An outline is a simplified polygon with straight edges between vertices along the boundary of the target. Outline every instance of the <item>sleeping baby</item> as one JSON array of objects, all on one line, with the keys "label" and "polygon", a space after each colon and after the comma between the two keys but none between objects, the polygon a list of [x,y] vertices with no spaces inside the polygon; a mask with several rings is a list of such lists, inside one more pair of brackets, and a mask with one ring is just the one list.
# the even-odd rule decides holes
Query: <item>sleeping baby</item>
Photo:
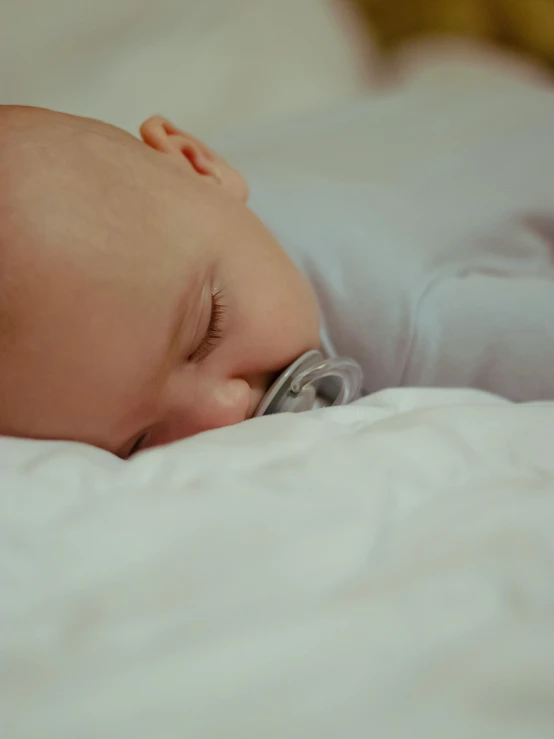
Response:
[{"label": "sleeping baby", "polygon": [[[0,106],[0,325],[2,348],[0,363],[0,434],[24,437],[83,441],[127,458],[139,450],[249,419],[274,378],[284,367],[311,348],[353,356],[364,366],[366,393],[396,385],[471,385],[524,401],[554,396],[554,376],[544,364],[552,354],[552,283],[544,277],[551,268],[551,248],[540,238],[499,254],[498,243],[490,239],[465,254],[410,239],[410,217],[389,219],[394,204],[375,195],[371,236],[362,221],[373,195],[360,184],[331,190],[322,182],[285,189],[281,203],[270,183],[255,185],[251,207],[247,182],[222,156],[160,116],[151,117],[140,128],[141,139],[104,123],[41,109]],[[343,215],[343,226],[301,225],[301,214],[327,218],[338,211]],[[525,278],[512,287],[505,278],[515,270]],[[528,264],[541,278],[530,279]]]}]

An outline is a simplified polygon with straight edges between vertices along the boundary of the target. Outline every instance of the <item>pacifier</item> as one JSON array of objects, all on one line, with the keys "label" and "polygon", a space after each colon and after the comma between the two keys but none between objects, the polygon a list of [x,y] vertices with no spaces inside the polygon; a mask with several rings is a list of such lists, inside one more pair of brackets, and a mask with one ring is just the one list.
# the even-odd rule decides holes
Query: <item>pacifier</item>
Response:
[{"label": "pacifier", "polygon": [[284,412],[300,413],[319,407],[345,405],[359,398],[363,379],[361,367],[355,360],[347,358],[325,358],[321,352],[313,350],[305,353],[282,372],[268,390],[254,413],[255,417]]}]

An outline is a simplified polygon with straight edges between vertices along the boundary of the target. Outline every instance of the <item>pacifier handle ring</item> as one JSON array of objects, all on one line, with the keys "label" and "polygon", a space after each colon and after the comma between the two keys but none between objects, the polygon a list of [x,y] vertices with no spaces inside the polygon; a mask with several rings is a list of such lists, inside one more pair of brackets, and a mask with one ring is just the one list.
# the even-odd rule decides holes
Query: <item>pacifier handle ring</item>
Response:
[{"label": "pacifier handle ring", "polygon": [[334,377],[340,380],[339,392],[331,405],[343,405],[356,400],[360,393],[362,382],[362,374],[360,366],[354,361],[347,358],[327,358],[300,373],[292,379],[290,390],[295,395],[300,394],[304,388],[314,382],[330,377]]}]

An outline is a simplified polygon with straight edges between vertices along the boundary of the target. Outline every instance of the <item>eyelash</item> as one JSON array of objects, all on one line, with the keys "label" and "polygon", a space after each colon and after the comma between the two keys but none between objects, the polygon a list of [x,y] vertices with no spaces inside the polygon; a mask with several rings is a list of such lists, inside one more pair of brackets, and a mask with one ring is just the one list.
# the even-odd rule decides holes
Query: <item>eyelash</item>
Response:
[{"label": "eyelash", "polygon": [[197,349],[187,359],[192,362],[198,362],[207,357],[214,347],[217,342],[222,336],[222,325],[224,316],[226,311],[226,307],[222,301],[222,290],[212,293],[212,305],[209,325],[205,335]]},{"label": "eyelash", "polygon": [[141,450],[148,436],[148,433],[143,433],[134,443],[132,447],[126,456],[126,459],[129,459]]}]

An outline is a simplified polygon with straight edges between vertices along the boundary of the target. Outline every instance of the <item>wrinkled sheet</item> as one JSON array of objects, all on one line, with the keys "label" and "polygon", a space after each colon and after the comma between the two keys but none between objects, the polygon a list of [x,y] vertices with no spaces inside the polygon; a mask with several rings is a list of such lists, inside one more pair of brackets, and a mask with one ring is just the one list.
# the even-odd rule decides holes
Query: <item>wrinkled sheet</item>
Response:
[{"label": "wrinkled sheet", "polygon": [[554,728],[554,455],[554,404],[518,405],[471,391],[391,390],[345,408],[259,419],[144,453],[127,464],[88,446],[3,440],[0,449],[3,473],[0,498],[0,717],[3,739],[189,737],[200,739],[423,737],[552,737]]}]

